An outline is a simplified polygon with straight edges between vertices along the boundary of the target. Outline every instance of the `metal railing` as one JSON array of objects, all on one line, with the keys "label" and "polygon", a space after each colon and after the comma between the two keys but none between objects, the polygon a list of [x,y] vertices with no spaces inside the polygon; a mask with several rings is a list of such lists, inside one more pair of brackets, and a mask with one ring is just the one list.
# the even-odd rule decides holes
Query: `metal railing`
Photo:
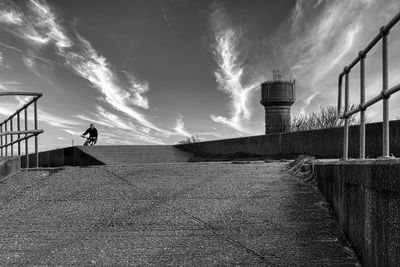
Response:
[{"label": "metal railing", "polygon": [[[0,92],[0,96],[33,96],[30,100],[17,110],[10,116],[7,119],[0,123],[0,152],[1,156],[8,156],[8,147],[10,147],[10,153],[12,157],[14,154],[14,145],[17,144],[17,152],[18,156],[21,156],[21,142],[25,140],[25,152],[26,168],[30,168],[30,163],[28,149],[28,139],[34,136],[35,140],[35,167],[39,167],[38,146],[38,135],[44,132],[42,129],[38,129],[37,108],[37,101],[42,95],[42,93],[30,92]],[[34,111],[33,119],[34,121],[34,130],[28,130],[28,107],[33,103]],[[22,111],[24,114],[24,130],[21,130],[21,115]],[[14,127],[13,122],[16,117],[17,129],[12,128]],[[16,140],[14,140],[14,136],[18,136]],[[8,136],[10,137],[10,141],[8,141]]]},{"label": "metal railing", "polygon": [[[360,111],[360,148],[359,157],[365,160],[365,112],[367,108],[382,100],[383,104],[383,157],[389,157],[389,99],[391,95],[400,90],[400,84],[388,89],[388,36],[392,27],[400,21],[400,12],[386,25],[381,27],[377,36],[369,43],[365,49],[360,51],[356,59],[349,65],[344,68],[343,72],[339,75],[338,86],[338,114],[340,114],[340,118],[344,120],[343,159],[348,159],[349,135],[349,118]],[[382,90],[380,94],[366,102],[365,101],[365,62],[368,53],[382,38]],[[349,111],[349,78],[351,70],[358,63],[360,63],[360,104],[355,108]],[[344,112],[342,114],[342,87],[343,75],[345,78]]]}]

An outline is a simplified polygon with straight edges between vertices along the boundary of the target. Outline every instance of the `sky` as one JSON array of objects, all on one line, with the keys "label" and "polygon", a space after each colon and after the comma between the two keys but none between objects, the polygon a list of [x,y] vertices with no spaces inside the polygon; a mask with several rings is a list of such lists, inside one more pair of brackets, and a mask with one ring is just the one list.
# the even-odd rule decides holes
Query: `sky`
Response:
[{"label": "sky", "polygon": [[[309,113],[327,105],[337,105],[337,76],[376,35],[381,27],[400,11],[400,2],[396,0],[152,0],[46,0],[0,0],[0,91],[27,91],[42,92],[43,96],[38,102],[39,128],[45,129],[39,138],[40,151],[84,142],[80,136],[93,122],[99,132],[99,145],[174,144],[191,136],[198,136],[202,141],[264,134],[264,109],[260,102],[260,83],[272,79],[272,71],[279,68],[283,79],[296,79],[297,102],[292,106],[292,116]],[[381,48],[378,44],[368,56],[366,63],[367,100],[380,93],[381,87]],[[400,84],[400,24],[392,29],[389,41],[389,86]],[[27,99],[2,96],[0,100],[0,121],[11,114]],[[359,103],[359,68],[355,67],[350,76],[350,103]],[[400,93],[391,97],[390,104],[391,119],[400,119]],[[368,121],[380,121],[382,106],[381,102],[367,111]]]}]

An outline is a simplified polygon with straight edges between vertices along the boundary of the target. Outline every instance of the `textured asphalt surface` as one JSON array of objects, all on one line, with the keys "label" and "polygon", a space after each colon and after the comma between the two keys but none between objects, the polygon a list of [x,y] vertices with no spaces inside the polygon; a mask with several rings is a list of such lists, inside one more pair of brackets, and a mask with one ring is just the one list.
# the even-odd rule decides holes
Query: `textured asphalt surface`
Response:
[{"label": "textured asphalt surface", "polygon": [[70,167],[58,170],[21,172],[0,184],[0,265],[94,265],[215,266],[239,265],[248,266],[358,266],[357,261],[353,252],[345,243],[337,224],[326,207],[319,193],[299,179],[291,177],[283,171],[284,163],[260,163],[246,164],[216,163],[177,163],[122,166]]}]

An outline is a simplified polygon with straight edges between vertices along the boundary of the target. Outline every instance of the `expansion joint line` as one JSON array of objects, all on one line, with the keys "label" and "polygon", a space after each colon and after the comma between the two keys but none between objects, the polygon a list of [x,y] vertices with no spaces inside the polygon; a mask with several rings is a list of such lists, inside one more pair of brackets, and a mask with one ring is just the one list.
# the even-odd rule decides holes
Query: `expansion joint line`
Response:
[{"label": "expansion joint line", "polygon": [[255,251],[247,247],[241,243],[231,238],[222,236],[222,235],[218,233],[217,229],[210,224],[203,220],[183,210],[180,209],[178,210],[195,220],[203,224],[208,229],[216,236],[221,239],[225,240],[232,244],[241,249],[243,249],[247,252],[254,255],[258,258],[262,260],[264,262],[268,264],[268,266],[276,266],[270,262],[264,257]]},{"label": "expansion joint line", "polygon": [[[210,224],[200,218],[193,215],[189,213],[182,209],[174,209],[177,211],[181,212],[194,220],[199,222],[202,224],[216,236],[221,239],[225,240],[237,247],[241,249],[243,249],[250,254],[252,254],[264,262],[268,264],[268,266],[276,266],[270,262],[264,257],[255,251],[247,247],[241,243],[231,238],[222,236],[223,235],[219,234],[217,229]],[[133,188],[140,189],[125,178],[118,175],[111,171],[104,168],[99,168],[102,170],[123,181]]]},{"label": "expansion joint line", "polygon": [[135,188],[137,189],[141,189],[139,188],[135,185],[132,183],[127,179],[118,175],[111,171],[104,168],[99,167],[99,169],[121,180],[130,186]]}]

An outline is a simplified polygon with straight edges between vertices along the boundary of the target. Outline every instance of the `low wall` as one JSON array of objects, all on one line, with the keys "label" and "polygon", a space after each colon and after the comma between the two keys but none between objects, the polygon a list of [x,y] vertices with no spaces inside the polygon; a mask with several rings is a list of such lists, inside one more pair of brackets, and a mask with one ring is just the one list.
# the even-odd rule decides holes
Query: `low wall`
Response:
[{"label": "low wall", "polygon": [[330,162],[319,162],[314,165],[314,173],[318,187],[325,199],[330,204],[339,223],[352,244],[363,265],[368,266],[399,266],[400,260],[400,158],[391,160],[357,160]]},{"label": "low wall", "polygon": [[[343,128],[333,128],[331,129],[325,129],[265,135],[203,142],[180,145],[174,145],[178,148],[196,155],[207,156],[213,157],[218,156],[238,154],[248,154],[279,158],[292,158],[302,154],[315,156],[317,158],[342,158],[343,136]],[[382,123],[372,123],[366,125],[366,155],[371,158],[381,156],[382,154]],[[400,156],[400,120],[390,121],[390,153],[396,156]],[[351,126],[349,133],[349,157],[358,157],[359,151],[359,126]]]},{"label": "low wall", "polygon": [[0,182],[12,175],[20,171],[21,166],[20,161],[20,157],[16,156],[12,156],[8,157],[5,157],[0,159]]},{"label": "low wall", "polygon": [[[39,154],[39,167],[49,167],[72,166],[102,165],[104,165],[104,163],[95,158],[81,150],[79,147],[69,147],[63,148],[47,151],[41,152]],[[35,154],[29,154],[29,162],[30,167],[35,166]],[[21,156],[21,165],[24,169],[26,166],[26,156]]]}]

